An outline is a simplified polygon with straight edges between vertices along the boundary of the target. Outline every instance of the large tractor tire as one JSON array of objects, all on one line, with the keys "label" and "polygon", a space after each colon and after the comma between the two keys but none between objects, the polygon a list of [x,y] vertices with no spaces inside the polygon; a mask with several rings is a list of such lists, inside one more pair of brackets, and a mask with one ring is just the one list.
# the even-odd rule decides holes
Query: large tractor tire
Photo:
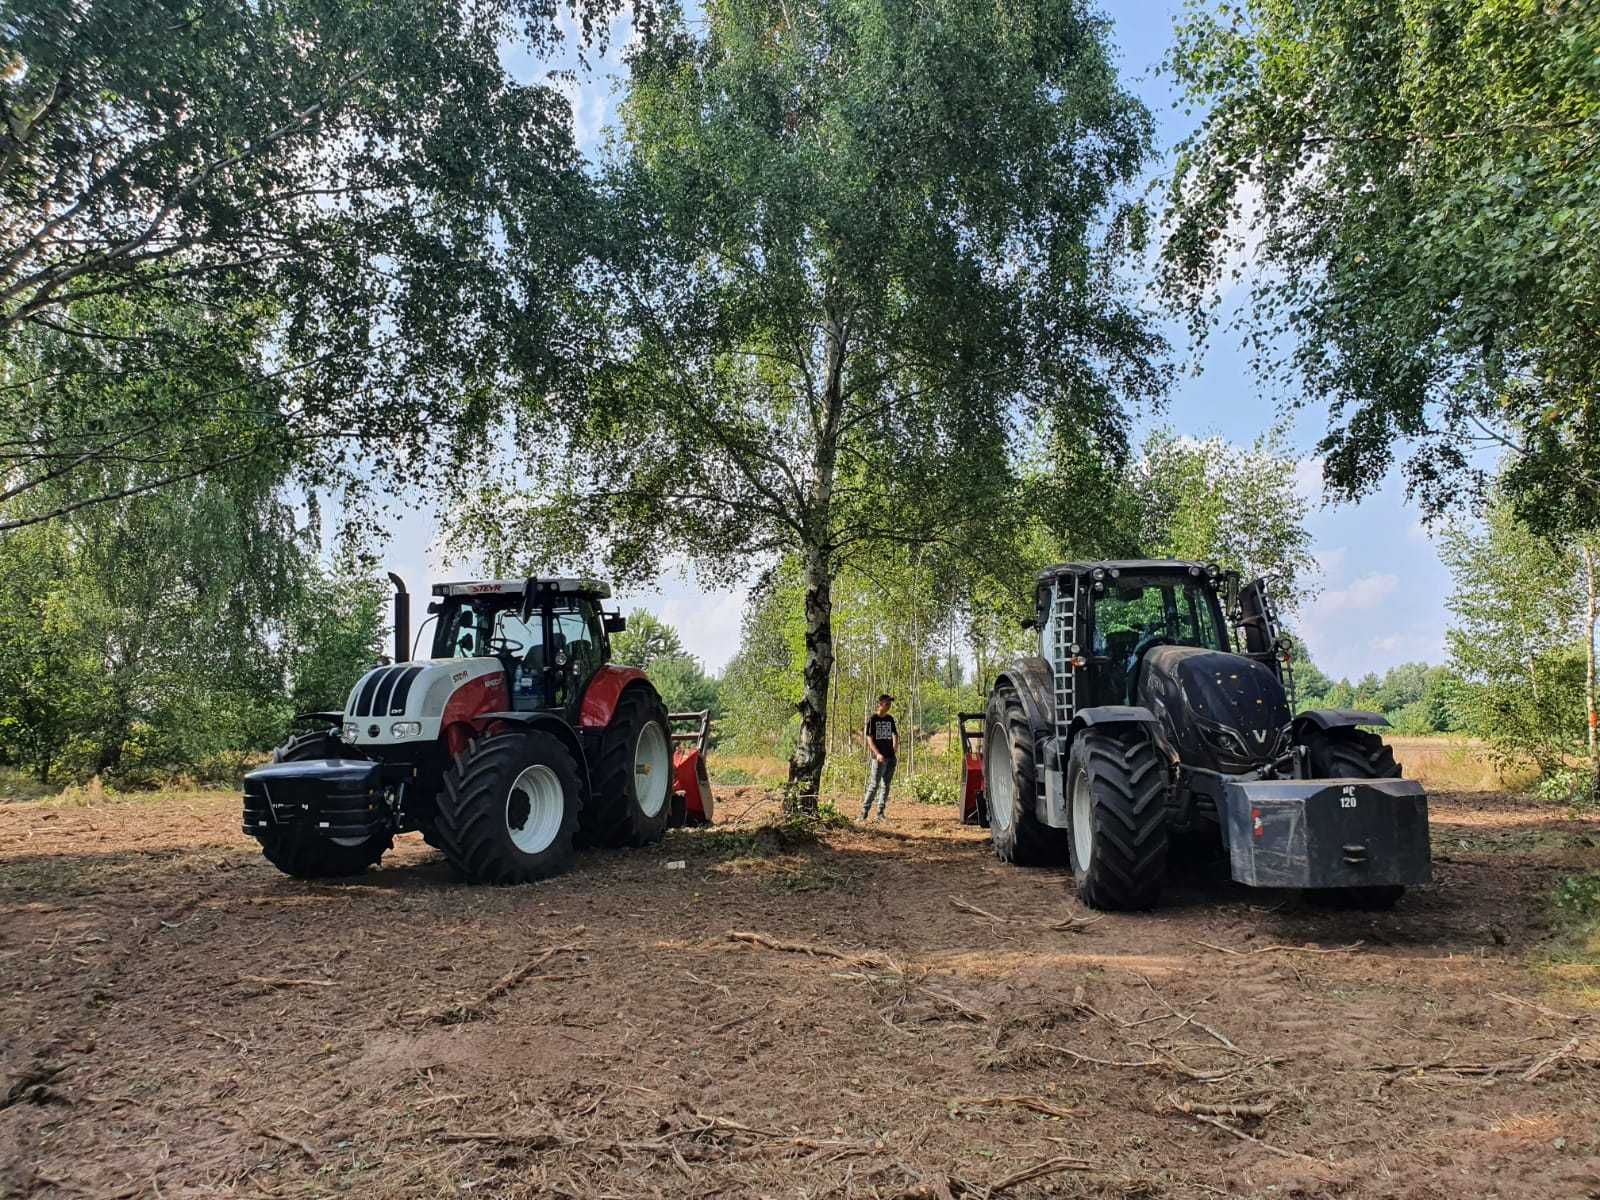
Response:
[{"label": "large tractor tire", "polygon": [[475,739],[446,771],[430,839],[469,882],[519,885],[570,870],[574,860],[573,844],[582,805],[582,786],[575,757],[557,737],[542,731],[518,729]]},{"label": "large tractor tire", "polygon": [[[1305,739],[1310,775],[1315,778],[1340,779],[1376,779],[1401,777],[1401,770],[1390,747],[1376,734],[1353,727],[1311,731]],[[1394,907],[1407,890],[1402,884],[1369,887],[1305,889],[1304,894],[1308,901],[1321,907],[1346,910],[1383,911]]]},{"label": "large tractor tire", "polygon": [[604,733],[591,770],[592,792],[581,835],[585,843],[598,846],[646,846],[660,841],[672,817],[672,744],[666,711],[658,696],[650,689],[637,685],[624,691]]},{"label": "large tractor tire", "polygon": [[[267,828],[259,836],[264,856],[283,873],[299,879],[326,879],[359,876],[378,863],[393,844],[392,836],[385,834],[361,839],[327,838],[308,826],[297,824]],[[329,733],[315,732],[296,736],[273,752],[272,762],[359,757]]]},{"label": "large tractor tire", "polygon": [[1027,866],[1060,866],[1068,861],[1068,833],[1039,822],[1036,814],[1037,770],[1035,746],[1032,730],[1019,695],[1009,688],[997,688],[990,696],[985,717],[984,775],[988,825],[995,854],[1001,861]]},{"label": "large tractor tire", "polygon": [[1071,825],[1072,863],[1079,898],[1090,907],[1109,910],[1136,910],[1152,908],[1159,900],[1167,869],[1169,838],[1166,796],[1168,781],[1166,767],[1153,745],[1145,738],[1121,739],[1110,734],[1087,730],[1076,737],[1069,758],[1065,785]]}]

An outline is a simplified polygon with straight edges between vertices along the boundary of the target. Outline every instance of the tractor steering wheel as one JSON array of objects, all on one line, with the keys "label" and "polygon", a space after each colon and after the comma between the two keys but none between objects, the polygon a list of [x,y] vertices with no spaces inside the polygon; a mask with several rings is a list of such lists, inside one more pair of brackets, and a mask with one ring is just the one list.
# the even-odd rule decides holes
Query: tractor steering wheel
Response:
[{"label": "tractor steering wheel", "polygon": [[1146,633],[1136,644],[1131,654],[1127,685],[1126,703],[1132,705],[1136,703],[1137,685],[1140,665],[1145,654],[1151,649],[1159,645],[1171,645],[1173,640],[1164,634],[1156,633]]},{"label": "tractor steering wheel", "polygon": [[502,637],[488,639],[486,647],[492,655],[515,656],[521,654],[524,648],[523,644],[513,639]]}]

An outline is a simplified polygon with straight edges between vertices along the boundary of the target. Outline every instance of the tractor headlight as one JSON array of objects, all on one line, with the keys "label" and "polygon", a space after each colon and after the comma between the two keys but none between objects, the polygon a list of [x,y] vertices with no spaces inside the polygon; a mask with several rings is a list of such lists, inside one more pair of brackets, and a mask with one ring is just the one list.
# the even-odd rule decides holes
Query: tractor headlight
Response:
[{"label": "tractor headlight", "polygon": [[1101,568],[1094,568],[1091,573],[1091,578],[1095,581],[1102,581],[1105,577],[1105,571]]},{"label": "tractor headlight", "polygon": [[391,735],[398,739],[420,735],[422,727],[420,722],[410,721],[393,722],[390,728]]},{"label": "tractor headlight", "polygon": [[341,734],[342,741],[353,743],[357,740],[359,728],[357,724],[353,722],[347,722],[342,725]]}]

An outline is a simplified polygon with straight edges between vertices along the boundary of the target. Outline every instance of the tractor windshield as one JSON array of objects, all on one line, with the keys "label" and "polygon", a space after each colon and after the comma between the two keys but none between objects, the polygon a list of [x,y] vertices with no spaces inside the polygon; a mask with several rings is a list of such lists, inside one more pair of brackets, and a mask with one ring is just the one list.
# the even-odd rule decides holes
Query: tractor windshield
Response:
[{"label": "tractor windshield", "polygon": [[1146,643],[1159,638],[1171,644],[1227,650],[1217,622],[1213,594],[1199,583],[1186,580],[1121,580],[1095,602],[1093,625],[1093,654],[1126,663]]},{"label": "tractor windshield", "polygon": [[525,625],[519,618],[520,596],[487,595],[452,603],[441,616],[434,648],[435,658],[469,658],[492,654],[491,642],[501,651],[521,660],[543,644],[541,623],[537,614]]}]

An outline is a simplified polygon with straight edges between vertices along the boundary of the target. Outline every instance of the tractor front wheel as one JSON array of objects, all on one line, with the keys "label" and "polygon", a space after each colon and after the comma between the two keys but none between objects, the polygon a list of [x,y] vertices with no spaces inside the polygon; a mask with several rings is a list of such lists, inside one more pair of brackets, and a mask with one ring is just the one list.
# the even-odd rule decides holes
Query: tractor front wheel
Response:
[{"label": "tractor front wheel", "polygon": [[984,788],[987,799],[987,820],[995,853],[1001,861],[1028,866],[1059,866],[1067,860],[1067,832],[1047,826],[1036,816],[1037,770],[1034,736],[1020,697],[1010,688],[997,688],[990,698],[985,716]]},{"label": "tractor front wheel", "polygon": [[[358,876],[377,864],[394,843],[391,835],[383,834],[362,839],[328,838],[313,828],[298,824],[267,827],[258,834],[264,856],[283,873],[299,879],[328,879]],[[273,752],[272,762],[286,762],[359,757],[329,733],[316,732],[295,736]]]},{"label": "tractor front wheel", "polygon": [[[1310,775],[1316,779],[1368,779],[1399,778],[1402,773],[1391,748],[1376,733],[1352,728],[1337,728],[1310,732],[1305,741]],[[1402,884],[1362,887],[1305,889],[1304,896],[1312,905],[1336,910],[1381,911],[1393,908],[1407,890]]]},{"label": "tractor front wheel", "polygon": [[468,881],[519,885],[570,870],[574,860],[573,843],[583,799],[577,763],[570,750],[553,734],[530,730],[515,730],[475,739],[446,772],[430,839]]},{"label": "tractor front wheel", "polygon": [[600,846],[644,846],[660,841],[672,818],[672,743],[666,709],[652,690],[635,685],[624,692],[603,735],[593,771],[593,794],[582,832],[585,842]]},{"label": "tractor front wheel", "polygon": [[1086,731],[1076,737],[1069,758],[1066,785],[1071,827],[1072,863],[1079,897],[1090,907],[1115,911],[1153,908],[1159,898],[1166,874],[1169,840],[1166,806],[1167,771],[1154,746],[1146,739],[1121,740],[1111,735]]}]

